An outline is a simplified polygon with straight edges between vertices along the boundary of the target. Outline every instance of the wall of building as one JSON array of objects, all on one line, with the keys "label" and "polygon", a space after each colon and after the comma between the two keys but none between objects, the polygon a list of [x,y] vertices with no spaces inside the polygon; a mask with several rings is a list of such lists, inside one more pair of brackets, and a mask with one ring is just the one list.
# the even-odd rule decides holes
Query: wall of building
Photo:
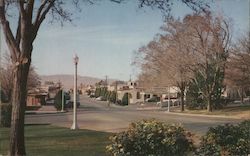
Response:
[{"label": "wall of building", "polygon": [[131,96],[129,100],[129,103],[132,104],[143,102],[144,102],[144,93],[137,91],[139,90],[133,89],[129,89],[131,90],[121,90],[117,92],[118,96],[117,94],[119,100],[123,100],[122,99],[125,93],[129,93]]},{"label": "wall of building", "polygon": [[27,106],[41,106],[41,99],[39,98],[34,97],[36,96],[28,96],[27,99]]}]

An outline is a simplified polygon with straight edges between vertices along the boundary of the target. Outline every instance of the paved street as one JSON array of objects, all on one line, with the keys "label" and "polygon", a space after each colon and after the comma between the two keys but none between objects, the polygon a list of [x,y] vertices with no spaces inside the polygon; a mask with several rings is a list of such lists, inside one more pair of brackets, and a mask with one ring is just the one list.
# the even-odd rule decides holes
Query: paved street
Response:
[{"label": "paved street", "polygon": [[[112,105],[109,108],[107,102],[98,101],[82,96],[81,99],[81,105],[78,111],[78,124],[81,129],[87,129],[100,131],[113,132],[118,132],[126,129],[131,122],[143,119],[148,119],[153,118],[169,123],[179,123],[183,124],[185,128],[197,134],[203,134],[207,131],[208,127],[214,126],[219,124],[230,123],[235,123],[240,122],[240,120],[227,118],[209,117],[203,116],[181,115],[177,114],[169,113],[164,109],[158,109],[155,107],[143,107],[136,105],[132,105],[124,107],[120,106]],[[26,115],[26,124],[49,124],[66,127],[71,127],[72,121],[72,111],[65,113],[53,113],[47,114],[43,113],[35,114],[30,114]]]}]

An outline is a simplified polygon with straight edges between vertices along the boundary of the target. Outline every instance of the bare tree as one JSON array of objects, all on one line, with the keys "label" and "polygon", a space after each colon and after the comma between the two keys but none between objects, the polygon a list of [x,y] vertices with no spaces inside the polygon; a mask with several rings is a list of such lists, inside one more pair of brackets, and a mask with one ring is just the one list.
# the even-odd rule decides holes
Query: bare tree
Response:
[{"label": "bare tree", "polygon": [[192,72],[190,69],[193,61],[192,58],[192,54],[187,45],[187,35],[185,31],[185,25],[178,20],[170,19],[163,28],[167,35],[160,36],[146,46],[139,49],[138,54],[143,56],[141,65],[144,76],[152,77],[152,76],[156,77],[153,80],[147,81],[153,83],[152,85],[165,86],[170,86],[170,85],[178,87],[180,93],[181,101],[181,111],[184,111],[184,101],[185,91],[189,81],[192,77]]},{"label": "bare tree", "polygon": [[[72,10],[67,10],[67,5],[72,2],[76,8],[79,8],[79,2],[86,2],[92,4],[99,0],[74,0],[70,2],[62,0],[43,0],[39,1],[31,0],[0,0],[0,19],[4,34],[7,45],[10,53],[13,71],[13,81],[12,104],[12,118],[10,140],[10,155],[25,155],[24,132],[24,110],[26,102],[27,90],[27,84],[29,69],[31,63],[31,59],[33,47],[33,43],[37,36],[40,27],[46,18],[48,14],[51,14],[54,20],[58,20],[62,23],[65,21],[71,21]],[[157,8],[167,13],[171,10],[171,4],[175,1],[171,0],[138,0],[140,8],[144,6],[149,6],[153,8]],[[18,17],[16,30],[12,30],[10,24],[8,17],[8,10],[5,10],[10,7],[16,12]],[[185,4],[194,9],[203,9],[207,7],[206,3],[201,0],[194,1],[188,0],[180,0]],[[125,0],[110,0],[117,3],[119,3]]]},{"label": "bare tree", "polygon": [[[7,54],[9,53],[5,53],[3,62],[2,63],[0,73],[1,89],[5,94],[8,98],[8,100],[10,100],[12,96],[11,97],[13,86],[13,80],[12,82],[13,77],[12,66],[10,56]],[[30,89],[34,88],[40,85],[40,78],[36,71],[35,72],[35,67],[31,65],[29,72],[27,84],[27,88]]]},{"label": "bare tree", "polygon": [[[143,75],[154,75],[159,79],[155,79],[155,82],[163,81],[178,87],[180,91],[182,105],[181,110],[184,111],[184,94],[190,80],[194,82],[198,82],[197,78],[202,78],[205,83],[200,87],[200,91],[203,95],[207,102],[207,107],[208,111],[212,111],[212,102],[216,101],[220,97],[222,92],[226,60],[228,55],[228,51],[230,46],[230,30],[228,22],[223,19],[218,17],[213,17],[209,12],[204,14],[195,14],[186,16],[182,21],[170,19],[167,24],[163,29],[165,30],[166,34],[157,38],[146,46],[139,49],[139,55],[141,55],[141,66],[143,71],[149,73]],[[198,77],[194,76],[198,74]]]},{"label": "bare tree", "polygon": [[234,46],[233,45],[232,51],[227,62],[226,75],[225,74],[226,82],[228,88],[234,88],[238,90],[241,100],[242,104],[245,101],[243,100],[245,91],[249,89],[250,85],[250,32],[249,32],[244,36],[237,41]]},{"label": "bare tree", "polygon": [[[230,47],[231,39],[230,27],[229,22],[221,17],[212,16],[212,14],[208,13],[204,15],[199,15],[187,16],[184,20],[185,24],[187,25],[186,29],[191,32],[190,37],[190,44],[189,44],[194,51],[194,56],[196,59],[196,64],[195,73],[199,75],[199,76],[195,78],[202,78],[204,82],[204,86],[200,90],[203,96],[207,102],[207,110],[212,112],[213,103],[216,99],[220,99],[223,89],[224,74],[225,70],[225,65],[228,55]],[[199,81],[195,80],[194,82]]]}]

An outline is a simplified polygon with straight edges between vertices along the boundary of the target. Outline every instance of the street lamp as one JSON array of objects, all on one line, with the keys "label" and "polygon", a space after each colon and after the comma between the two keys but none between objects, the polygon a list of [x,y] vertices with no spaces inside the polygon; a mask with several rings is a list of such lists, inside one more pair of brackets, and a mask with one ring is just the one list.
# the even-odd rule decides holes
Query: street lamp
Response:
[{"label": "street lamp", "polygon": [[73,114],[73,123],[71,127],[72,130],[78,129],[77,120],[77,100],[76,102],[77,98],[77,66],[79,59],[79,58],[75,53],[74,59],[73,57],[75,66],[74,82],[74,99]]}]

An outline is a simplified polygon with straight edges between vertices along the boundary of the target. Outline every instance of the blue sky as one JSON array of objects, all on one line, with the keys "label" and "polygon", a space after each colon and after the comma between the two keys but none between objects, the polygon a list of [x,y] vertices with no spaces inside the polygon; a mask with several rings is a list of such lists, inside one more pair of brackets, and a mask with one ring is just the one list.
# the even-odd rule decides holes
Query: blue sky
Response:
[{"label": "blue sky", "polygon": [[[99,3],[95,5],[84,6],[82,12],[75,15],[73,24],[65,24],[64,28],[57,24],[43,24],[34,45],[32,60],[33,65],[36,67],[38,73],[42,75],[61,74],[73,74],[73,56],[76,52],[79,57],[79,69],[78,73],[83,76],[90,76],[102,78],[106,75],[110,78],[115,78],[124,80],[128,80],[131,74],[134,79],[137,73],[135,67],[131,66],[131,62],[133,59],[133,51],[146,44],[153,39],[154,35],[161,32],[159,28],[163,25],[163,21],[162,14],[157,10],[151,10],[150,8],[138,9],[137,4],[134,0],[132,0],[124,4],[119,5],[108,1]],[[234,38],[242,35],[245,31],[249,29],[249,6],[250,0],[216,0],[212,7],[213,11],[218,11],[222,14],[232,19],[234,31]],[[176,17],[182,17],[186,14],[192,12],[186,6],[179,4],[174,6],[172,14]]]}]

